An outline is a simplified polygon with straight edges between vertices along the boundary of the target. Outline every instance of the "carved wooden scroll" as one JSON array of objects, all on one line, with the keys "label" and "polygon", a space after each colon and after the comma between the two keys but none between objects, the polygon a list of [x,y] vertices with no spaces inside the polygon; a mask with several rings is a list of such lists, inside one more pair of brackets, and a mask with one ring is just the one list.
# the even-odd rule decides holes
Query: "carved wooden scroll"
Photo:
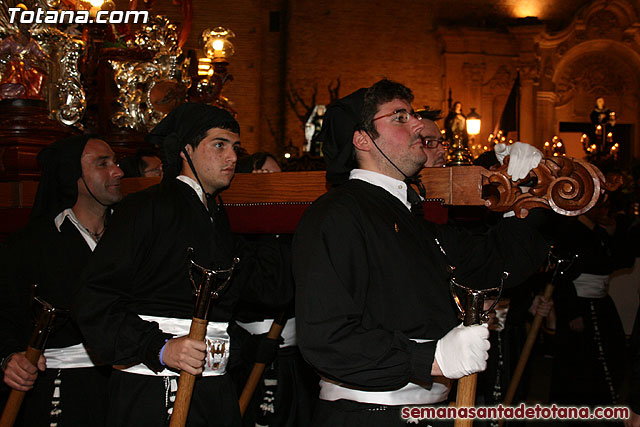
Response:
[{"label": "carved wooden scroll", "polygon": [[[540,207],[550,209],[562,215],[569,216],[578,216],[588,211],[596,204],[600,197],[606,190],[613,191],[620,187],[621,182],[608,182],[599,169],[591,164],[580,160],[563,157],[551,157],[542,159],[538,167],[534,168],[526,178],[515,183],[510,178],[507,173],[508,161],[497,170],[483,170],[483,194],[486,206],[493,211],[504,212],[513,210],[518,218],[525,218],[531,209]],[[527,192],[518,186],[529,182],[533,179],[533,183]]]}]

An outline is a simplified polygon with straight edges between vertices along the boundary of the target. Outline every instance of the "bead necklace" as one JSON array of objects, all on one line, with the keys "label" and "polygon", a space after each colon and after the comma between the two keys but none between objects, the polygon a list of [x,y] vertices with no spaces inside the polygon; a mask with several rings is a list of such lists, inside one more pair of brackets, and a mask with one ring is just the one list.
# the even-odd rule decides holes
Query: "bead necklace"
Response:
[{"label": "bead necklace", "polygon": [[78,225],[86,232],[87,232],[96,243],[99,242],[99,241],[103,234],[105,230],[105,227],[103,226],[102,230],[96,233],[91,231],[88,229],[78,221]]}]

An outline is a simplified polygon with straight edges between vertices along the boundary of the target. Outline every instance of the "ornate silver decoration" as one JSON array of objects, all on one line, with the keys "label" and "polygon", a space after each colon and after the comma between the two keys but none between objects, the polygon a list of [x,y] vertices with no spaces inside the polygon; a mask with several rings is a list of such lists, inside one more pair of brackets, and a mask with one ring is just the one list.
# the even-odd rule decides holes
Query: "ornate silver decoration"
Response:
[{"label": "ornate silver decoration", "polygon": [[59,72],[59,76],[55,84],[55,96],[50,98],[52,101],[51,109],[56,118],[60,123],[70,126],[74,125],[80,127],[79,121],[83,118],[86,107],[86,99],[78,66],[78,61],[84,50],[84,43],[80,40],[74,38],[60,31],[56,30],[51,32],[50,40],[58,46],[56,50],[57,62],[60,68]]},{"label": "ornate silver decoration", "polygon": [[[47,67],[47,77],[48,81],[44,90],[51,115],[64,125],[80,127],[79,121],[83,118],[86,107],[85,93],[81,82],[81,78],[78,68],[78,61],[84,50],[84,43],[50,25],[44,24],[33,24],[30,28],[31,35],[38,43],[51,59],[51,63]],[[12,4],[2,2],[0,9],[0,34],[10,35],[17,31],[17,27],[8,20],[8,8]],[[34,0],[32,6],[48,11],[57,8],[60,0]],[[13,7],[19,2],[14,1]]]},{"label": "ornate silver decoration", "polygon": [[143,131],[150,130],[169,112],[178,105],[184,102],[186,97],[186,92],[191,83],[187,70],[189,63],[188,59],[179,63],[178,58],[182,52],[178,45],[178,34],[177,27],[166,18],[161,16],[156,16],[138,32],[129,46],[140,48],[154,52],[154,56],[151,61],[132,60],[132,61],[112,60],[108,61],[114,72],[114,80],[119,91],[117,101],[120,109],[111,117],[112,123],[121,128],[128,128]]}]

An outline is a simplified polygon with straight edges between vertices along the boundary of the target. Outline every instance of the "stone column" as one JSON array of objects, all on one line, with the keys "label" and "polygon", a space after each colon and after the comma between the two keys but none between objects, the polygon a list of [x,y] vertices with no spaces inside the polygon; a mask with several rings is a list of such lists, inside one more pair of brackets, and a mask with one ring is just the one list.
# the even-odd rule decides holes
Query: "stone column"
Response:
[{"label": "stone column", "polygon": [[538,81],[538,67],[536,62],[520,64],[519,68],[520,72],[520,80],[521,84],[520,93],[520,141],[539,147],[542,147],[543,141],[536,140],[535,130],[536,128],[536,101],[535,94]]},{"label": "stone column", "polygon": [[537,91],[537,117],[535,129],[535,134],[536,146],[543,143],[544,141],[549,140],[557,133],[555,117],[555,104],[557,97],[554,91]]}]

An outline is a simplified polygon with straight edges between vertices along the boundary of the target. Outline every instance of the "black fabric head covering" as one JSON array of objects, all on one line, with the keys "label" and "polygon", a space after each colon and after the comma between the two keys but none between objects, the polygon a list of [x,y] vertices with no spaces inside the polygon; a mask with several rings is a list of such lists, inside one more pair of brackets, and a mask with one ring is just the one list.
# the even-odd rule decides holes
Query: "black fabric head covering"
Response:
[{"label": "black fabric head covering", "polygon": [[53,218],[65,209],[73,206],[76,202],[78,194],[77,187],[77,181],[82,176],[81,157],[85,147],[89,139],[104,139],[95,135],[81,135],[61,139],[42,149],[38,154],[37,159],[42,168],[42,172],[30,218],[30,221],[49,216]]},{"label": "black fabric head covering", "polygon": [[322,128],[316,139],[322,142],[322,150],[327,166],[326,180],[333,185],[338,185],[347,181],[351,170],[357,167],[354,156],[353,135],[361,121],[361,114],[363,107],[366,88],[362,88],[349,95],[329,105],[324,116]]},{"label": "black fabric head covering", "polygon": [[118,165],[124,174],[123,178],[136,177],[141,177],[139,165],[139,160],[137,156],[129,156],[122,159],[118,162]]},{"label": "black fabric head covering", "polygon": [[181,163],[179,154],[184,147],[198,136],[213,128],[220,128],[227,129],[235,133],[239,133],[239,124],[228,111],[206,104],[186,103],[179,106],[169,113],[147,136],[145,140],[154,146],[159,146],[163,157],[164,178],[174,178],[180,174]]}]

